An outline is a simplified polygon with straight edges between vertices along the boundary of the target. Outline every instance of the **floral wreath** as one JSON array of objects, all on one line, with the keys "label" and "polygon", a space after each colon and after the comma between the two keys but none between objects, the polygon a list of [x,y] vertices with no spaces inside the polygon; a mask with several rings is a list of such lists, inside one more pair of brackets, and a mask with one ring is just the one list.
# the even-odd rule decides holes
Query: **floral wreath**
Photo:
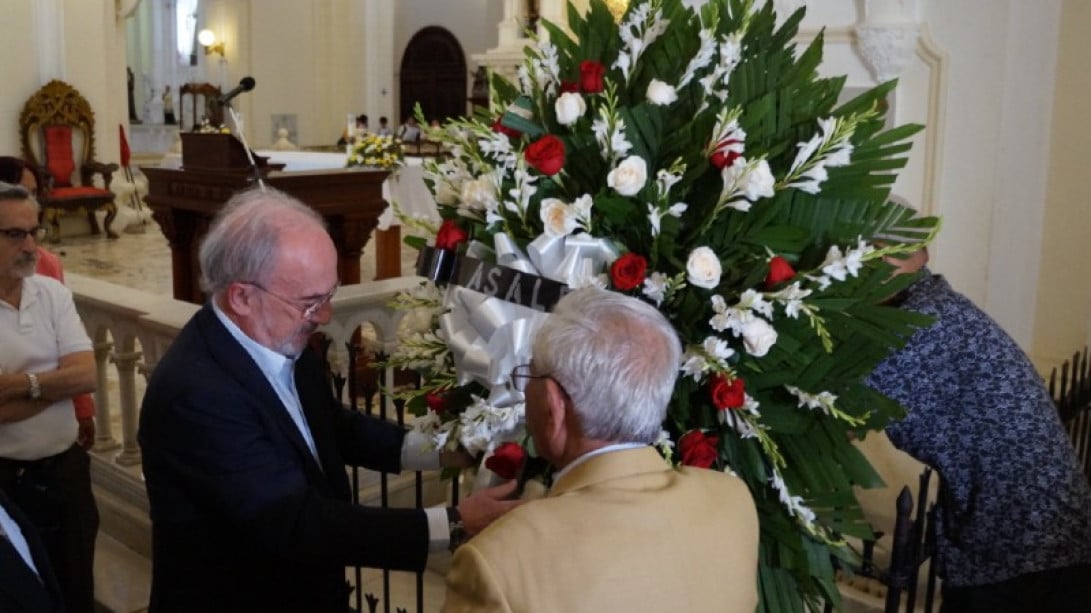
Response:
[{"label": "floral wreath", "polygon": [[862,384],[869,371],[928,319],[881,304],[914,280],[912,274],[894,278],[883,258],[915,251],[938,231],[939,222],[889,200],[889,190],[919,125],[883,130],[884,101],[895,85],[887,82],[837,107],[844,78],[818,78],[823,40],[821,34],[798,55],[792,42],[805,10],[800,8],[777,27],[772,3],[756,10],[752,0],[711,0],[697,12],[677,0],[634,1],[617,24],[602,0],[592,0],[585,16],[568,7],[569,32],[549,23],[519,69],[516,84],[492,74],[489,110],[431,131],[429,138],[443,142],[452,155],[426,164],[426,174],[444,220],[440,227],[402,217],[435,241],[410,236],[406,243],[423,249],[422,268],[435,281],[397,298],[397,307],[427,312],[429,326],[403,332],[388,364],[422,372],[422,389],[407,394],[419,429],[432,435],[436,445],[490,453],[486,466],[510,478],[523,464],[522,397],[506,380],[512,366],[527,361],[533,328],[547,313],[534,299],[542,282],[573,288],[593,285],[639,297],[657,306],[675,326],[686,351],[659,445],[667,461],[732,472],[748,483],[762,522],[759,566],[761,610],[788,612],[838,601],[833,560],[854,561],[844,536],[872,537],[852,488],[881,486],[878,476],[849,440],[902,415],[902,407]]}]

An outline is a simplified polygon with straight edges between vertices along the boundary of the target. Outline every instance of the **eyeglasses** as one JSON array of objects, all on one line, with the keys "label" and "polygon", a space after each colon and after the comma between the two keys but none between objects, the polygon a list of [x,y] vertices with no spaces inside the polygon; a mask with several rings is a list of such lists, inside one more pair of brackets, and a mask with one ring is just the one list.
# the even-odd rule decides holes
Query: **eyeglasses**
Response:
[{"label": "eyeglasses", "polygon": [[263,287],[260,283],[252,282],[244,282],[257,288],[265,293],[290,306],[296,310],[300,311],[302,320],[307,321],[311,320],[321,308],[331,301],[340,286],[340,281],[327,293],[311,303],[301,306],[294,301],[283,297]]},{"label": "eyeglasses", "polygon": [[0,234],[15,242],[23,242],[28,236],[32,237],[35,242],[39,242],[46,236],[47,228],[43,226],[37,226],[28,230],[20,228],[6,228],[0,229]]},{"label": "eyeglasses", "polygon": [[551,375],[538,375],[532,374],[530,364],[523,364],[513,368],[509,376],[514,389],[520,392],[525,392],[530,379],[546,379],[551,378]]}]

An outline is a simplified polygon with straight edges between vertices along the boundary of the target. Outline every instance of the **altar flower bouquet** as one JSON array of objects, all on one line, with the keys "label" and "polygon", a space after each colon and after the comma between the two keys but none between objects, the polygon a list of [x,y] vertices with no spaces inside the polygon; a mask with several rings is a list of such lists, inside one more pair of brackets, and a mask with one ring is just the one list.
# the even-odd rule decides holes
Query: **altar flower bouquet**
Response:
[{"label": "altar flower bouquet", "polygon": [[357,139],[346,162],[346,167],[362,166],[386,170],[392,170],[404,165],[404,150],[401,140],[394,137],[368,133]]},{"label": "altar flower bouquet", "polygon": [[917,125],[883,131],[882,101],[895,85],[889,82],[837,106],[844,78],[819,78],[822,35],[798,54],[792,42],[804,12],[800,8],[778,27],[771,2],[757,10],[751,0],[709,0],[697,14],[678,0],[634,0],[618,24],[601,0],[592,0],[586,15],[569,8],[568,31],[550,23],[518,71],[516,84],[493,75],[490,108],[473,119],[455,119],[428,137],[443,141],[451,156],[426,163],[426,174],[444,219],[431,246],[420,238],[406,241],[423,249],[423,270],[439,281],[397,298],[397,306],[427,312],[427,328],[406,331],[388,363],[422,372],[422,389],[409,394],[407,405],[419,415],[414,426],[430,434],[437,445],[489,453],[506,443],[522,440],[523,397],[507,378],[512,367],[529,361],[532,332],[562,289],[594,285],[639,297],[655,305],[672,321],[686,349],[659,445],[668,461],[732,472],[748,483],[761,520],[760,583],[762,611],[821,610],[824,600],[839,604],[832,559],[852,560],[843,536],[870,537],[852,486],[879,486],[878,476],[849,440],[900,416],[901,407],[862,384],[870,370],[927,319],[880,304],[912,281],[911,275],[892,278],[883,257],[913,251],[937,232],[938,222],[887,200]]}]

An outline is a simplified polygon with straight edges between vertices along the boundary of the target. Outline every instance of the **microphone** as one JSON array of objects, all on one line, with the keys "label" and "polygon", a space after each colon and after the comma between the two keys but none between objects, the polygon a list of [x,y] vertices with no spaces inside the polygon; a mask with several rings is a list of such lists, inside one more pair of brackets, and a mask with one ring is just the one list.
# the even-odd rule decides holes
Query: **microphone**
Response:
[{"label": "microphone", "polygon": [[218,100],[220,104],[225,105],[240,94],[253,90],[256,84],[255,79],[250,76],[243,77],[237,86],[228,92],[220,96]]}]

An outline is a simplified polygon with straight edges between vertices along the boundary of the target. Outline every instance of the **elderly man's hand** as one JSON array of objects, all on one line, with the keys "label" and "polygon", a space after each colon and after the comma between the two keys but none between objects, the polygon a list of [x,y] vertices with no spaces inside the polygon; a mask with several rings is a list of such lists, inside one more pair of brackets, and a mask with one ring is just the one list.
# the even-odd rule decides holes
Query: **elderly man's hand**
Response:
[{"label": "elderly man's hand", "polygon": [[517,486],[517,480],[513,480],[497,486],[476,491],[472,495],[461,501],[457,507],[467,534],[472,536],[478,533],[500,516],[526,502],[522,500],[507,500],[515,493]]}]

